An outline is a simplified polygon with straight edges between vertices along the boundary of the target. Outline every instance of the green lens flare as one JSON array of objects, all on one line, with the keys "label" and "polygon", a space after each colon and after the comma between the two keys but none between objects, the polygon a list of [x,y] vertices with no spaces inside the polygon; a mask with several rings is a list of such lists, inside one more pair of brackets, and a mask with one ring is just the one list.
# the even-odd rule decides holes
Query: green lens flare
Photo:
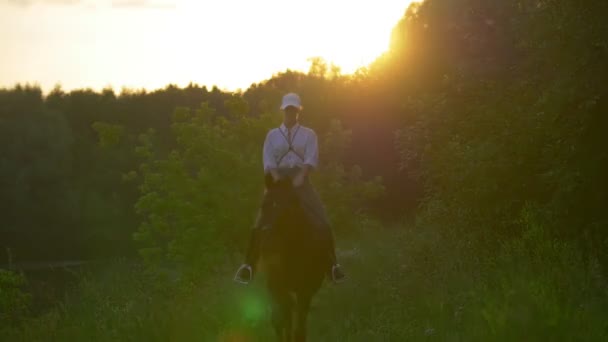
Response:
[{"label": "green lens flare", "polygon": [[246,320],[249,321],[257,322],[263,319],[265,310],[265,304],[263,298],[258,294],[249,294],[242,299],[242,311]]}]

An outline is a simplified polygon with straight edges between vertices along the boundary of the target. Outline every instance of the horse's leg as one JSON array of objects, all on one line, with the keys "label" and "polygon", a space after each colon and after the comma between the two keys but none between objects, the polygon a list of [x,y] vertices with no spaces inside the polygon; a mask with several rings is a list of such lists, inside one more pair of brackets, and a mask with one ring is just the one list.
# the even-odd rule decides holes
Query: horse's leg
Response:
[{"label": "horse's leg", "polygon": [[276,290],[271,292],[272,300],[272,323],[279,342],[291,342],[292,338],[292,310],[291,299],[288,293]]},{"label": "horse's leg", "polygon": [[282,310],[283,312],[283,306],[280,300],[280,297],[272,293],[272,322],[278,341],[281,342],[287,341],[285,339],[285,333]]},{"label": "horse's leg", "polygon": [[312,295],[308,293],[303,294],[301,293],[297,295],[296,314],[296,319],[295,336],[294,341],[299,342],[305,342],[307,337],[307,319],[310,307]]},{"label": "horse's leg", "polygon": [[291,294],[287,293],[286,296],[286,302],[284,314],[285,321],[286,341],[292,342],[294,338],[294,313],[295,307],[294,298]]}]

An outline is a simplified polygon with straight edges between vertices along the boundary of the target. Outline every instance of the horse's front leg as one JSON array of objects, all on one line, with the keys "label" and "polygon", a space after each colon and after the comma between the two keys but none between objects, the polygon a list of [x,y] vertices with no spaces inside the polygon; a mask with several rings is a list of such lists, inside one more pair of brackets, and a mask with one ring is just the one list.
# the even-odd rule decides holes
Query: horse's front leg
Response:
[{"label": "horse's front leg", "polygon": [[312,295],[308,294],[300,294],[297,296],[296,309],[295,335],[294,342],[305,342],[307,337],[307,318],[309,313]]},{"label": "horse's front leg", "polygon": [[292,314],[293,304],[289,294],[280,291],[271,291],[272,301],[272,323],[279,342],[291,342],[293,339],[293,323]]}]

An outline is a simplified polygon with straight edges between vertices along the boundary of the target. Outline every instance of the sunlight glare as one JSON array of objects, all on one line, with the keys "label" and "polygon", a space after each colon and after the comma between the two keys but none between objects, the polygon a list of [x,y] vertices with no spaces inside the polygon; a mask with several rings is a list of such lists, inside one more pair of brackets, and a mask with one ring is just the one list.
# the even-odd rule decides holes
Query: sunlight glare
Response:
[{"label": "sunlight glare", "polygon": [[157,0],[116,8],[109,1],[89,0],[60,5],[43,3],[21,8],[5,6],[6,12],[0,18],[0,40],[8,41],[10,47],[3,56],[4,60],[0,65],[0,86],[9,86],[16,82],[36,82],[48,90],[60,82],[66,90],[84,86],[99,89],[105,87],[160,88],[170,83],[183,86],[193,82],[203,85],[217,85],[227,90],[245,89],[252,83],[270,78],[273,74],[288,69],[302,71],[308,71],[310,57],[320,57],[340,67],[343,73],[351,73],[370,63],[388,48],[391,30],[404,13],[411,0],[296,1],[270,0],[247,1],[243,0],[208,1],[192,0]]}]

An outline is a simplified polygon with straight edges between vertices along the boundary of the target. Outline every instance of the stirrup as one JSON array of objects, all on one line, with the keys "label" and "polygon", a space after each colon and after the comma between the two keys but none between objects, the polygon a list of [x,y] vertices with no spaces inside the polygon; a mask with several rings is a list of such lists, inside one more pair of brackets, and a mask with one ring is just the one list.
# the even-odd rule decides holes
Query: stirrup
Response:
[{"label": "stirrup", "polygon": [[[251,281],[253,277],[253,273],[252,268],[251,266],[247,264],[244,264],[240,266],[236,273],[234,277],[234,281],[241,284],[248,285],[250,281]],[[239,275],[240,273],[243,269],[247,269],[249,272],[249,276],[250,274],[249,280],[245,280],[240,277]]]},{"label": "stirrup", "polygon": [[341,268],[341,265],[339,264],[335,264],[332,266],[331,273],[331,278],[334,283],[341,283],[345,281],[346,277],[343,273],[343,275],[341,279],[336,279],[335,274],[335,272],[336,270]]}]

